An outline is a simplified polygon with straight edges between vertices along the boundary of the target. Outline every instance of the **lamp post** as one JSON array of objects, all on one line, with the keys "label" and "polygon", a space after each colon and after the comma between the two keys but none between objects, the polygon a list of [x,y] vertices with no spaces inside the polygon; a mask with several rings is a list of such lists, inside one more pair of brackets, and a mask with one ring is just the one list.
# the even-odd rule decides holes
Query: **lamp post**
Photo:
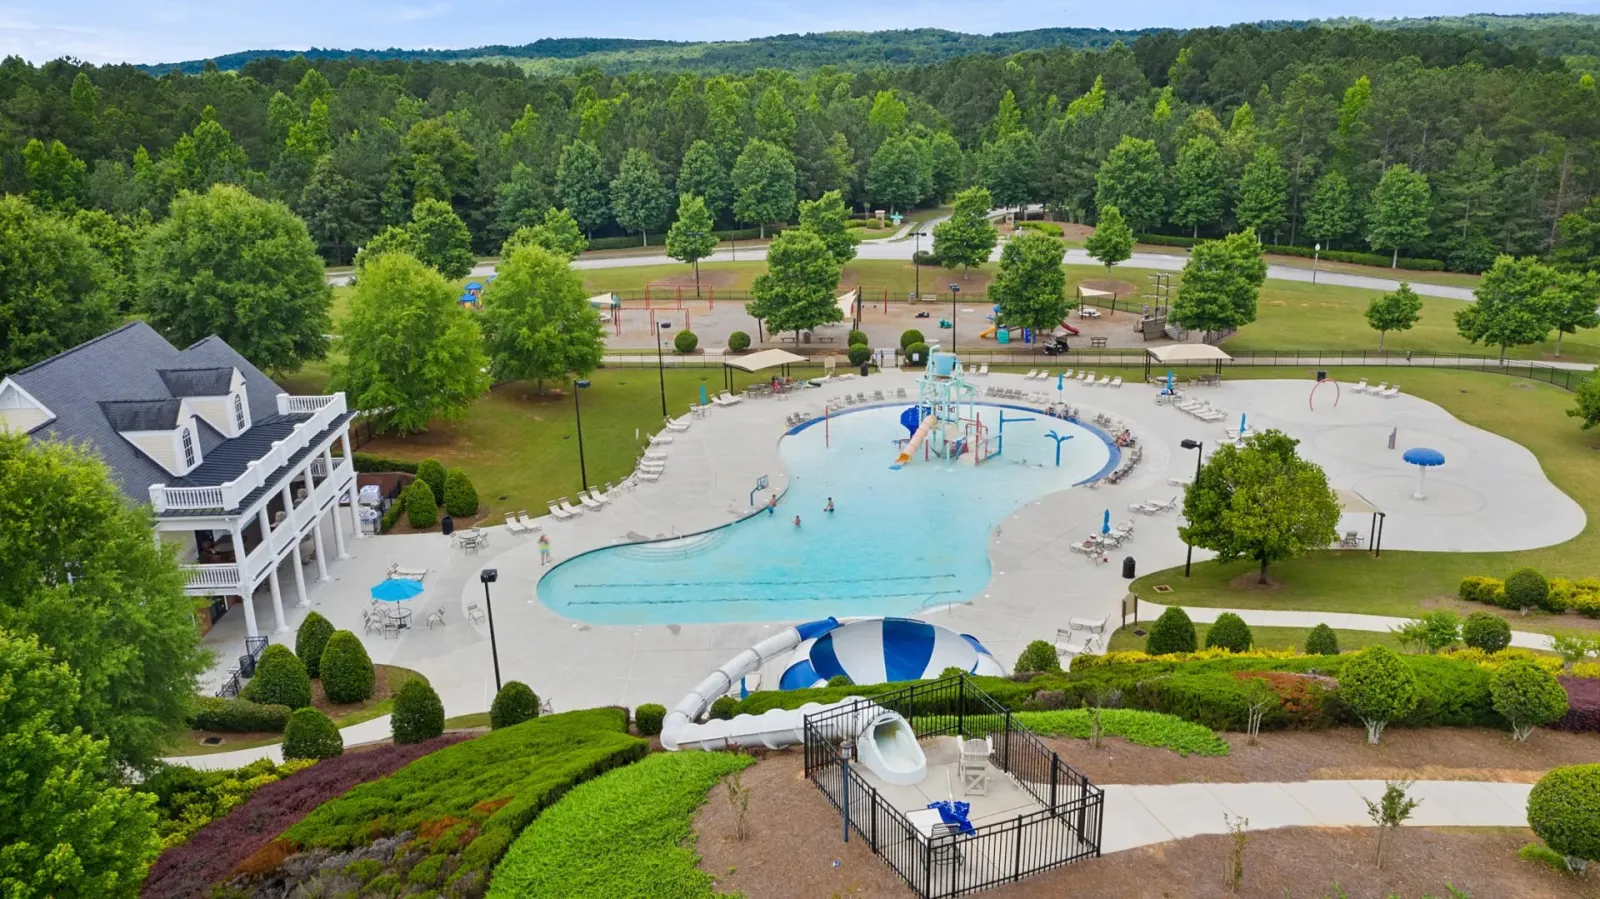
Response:
[{"label": "lamp post", "polygon": [[484,587],[486,612],[490,639],[497,695],[501,687],[501,680],[494,626],[492,606],[490,595],[490,584],[497,582],[497,569],[490,568],[481,570],[480,580]]},{"label": "lamp post", "polygon": [[1314,255],[1312,277],[1312,285],[1315,286],[1316,281],[1318,261],[1320,256],[1320,242],[1314,244]]},{"label": "lamp post", "polygon": [[661,336],[663,332],[670,329],[671,323],[666,321],[658,322],[656,333],[658,348],[658,378],[660,386],[661,409],[664,417],[668,416],[664,387],[664,367],[662,341]]},{"label": "lamp post", "polygon": [[913,264],[915,275],[915,281],[914,296],[920,300],[920,266],[919,262],[920,252],[920,242],[921,232],[920,225],[914,235],[915,241],[915,246],[913,258]]},{"label": "lamp post", "polygon": [[581,379],[574,381],[574,394],[575,413],[580,463],[580,473],[583,489],[588,490],[581,423],[581,404],[579,400],[579,390],[588,388],[592,382],[588,380]]},{"label": "lamp post", "polygon": [[[1195,480],[1191,487],[1198,483],[1203,453],[1203,442],[1190,439],[1184,439],[1179,443],[1182,448],[1196,451],[1196,471]],[[1192,545],[1186,541],[1187,548],[1186,550],[1185,577],[1189,577],[1192,565]]]},{"label": "lamp post", "polygon": [[960,285],[953,282],[948,285],[951,292],[952,301],[951,314],[951,340],[950,353],[956,353],[956,309],[957,297],[960,291]]}]

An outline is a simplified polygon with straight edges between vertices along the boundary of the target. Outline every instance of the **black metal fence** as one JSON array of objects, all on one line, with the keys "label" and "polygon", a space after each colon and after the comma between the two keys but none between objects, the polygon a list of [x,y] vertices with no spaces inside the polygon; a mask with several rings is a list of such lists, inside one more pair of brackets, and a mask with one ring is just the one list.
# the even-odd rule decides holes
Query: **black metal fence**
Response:
[{"label": "black metal fence", "polygon": [[[804,719],[804,761],[806,774],[844,817],[844,826],[860,836],[921,898],[936,899],[966,895],[1099,854],[1103,822],[1104,792],[1063,762],[1038,737],[1014,720],[1013,715],[964,676],[953,676],[840,706]],[[923,831],[890,803],[841,755],[840,744],[855,738],[862,716],[879,709],[897,712],[909,720],[919,738],[953,735],[969,738],[991,737],[993,748],[988,762],[1041,803],[1037,811],[976,825],[971,834]]]},{"label": "black metal fence", "polygon": [[227,678],[215,693],[218,698],[233,698],[238,696],[246,680],[253,676],[256,663],[264,649],[270,644],[270,638],[265,635],[245,638],[246,653],[239,658],[239,665],[229,671]]}]

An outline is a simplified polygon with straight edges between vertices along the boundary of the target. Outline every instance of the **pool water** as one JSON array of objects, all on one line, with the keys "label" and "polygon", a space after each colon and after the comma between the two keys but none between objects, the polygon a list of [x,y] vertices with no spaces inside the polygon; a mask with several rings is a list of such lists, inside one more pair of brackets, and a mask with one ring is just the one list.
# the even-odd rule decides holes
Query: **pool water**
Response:
[{"label": "pool water", "polygon": [[[967,601],[989,582],[988,535],[994,526],[1025,502],[1093,479],[1114,467],[1118,453],[1100,431],[1019,408],[1006,408],[1003,452],[978,466],[917,458],[897,472],[889,469],[908,430],[898,422],[903,405],[851,411],[831,418],[827,444],[820,422],[783,437],[778,451],[790,474],[790,486],[773,514],[763,513],[702,534],[662,541],[609,547],[567,560],[547,573],[538,584],[539,599],[566,618],[602,624],[661,624],[796,620],[840,616],[904,616],[934,605]],[[1002,408],[980,404],[979,415],[994,433]],[[1055,466],[1056,441],[1044,435],[1050,430],[1072,438],[1061,444],[1060,467]],[[831,496],[835,512],[822,511]]]}]

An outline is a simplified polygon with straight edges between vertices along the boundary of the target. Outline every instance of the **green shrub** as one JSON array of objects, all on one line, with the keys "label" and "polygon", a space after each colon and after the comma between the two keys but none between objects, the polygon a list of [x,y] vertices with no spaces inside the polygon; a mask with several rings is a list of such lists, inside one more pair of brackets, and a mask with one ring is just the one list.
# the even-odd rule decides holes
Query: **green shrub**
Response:
[{"label": "green shrub", "polygon": [[904,347],[905,354],[909,362],[917,364],[928,362],[929,347],[927,343],[919,341]]},{"label": "green shrub", "polygon": [[857,367],[869,361],[873,355],[872,349],[864,344],[853,344],[848,347],[847,352],[847,357],[851,365]]},{"label": "green shrub", "polygon": [[342,704],[362,702],[373,696],[375,684],[375,668],[359,638],[349,630],[335,631],[328,641],[320,662],[324,692],[330,702]]},{"label": "green shrub", "polygon": [[411,884],[425,887],[436,886],[439,882],[442,866],[446,859],[444,855],[434,855],[423,860],[413,866],[406,879]]},{"label": "green shrub", "polygon": [[749,756],[727,753],[682,752],[657,754],[578,786],[561,801],[534,820],[510,848],[489,886],[489,899],[567,899],[573,897],[676,896],[712,896],[715,887],[711,876],[699,869],[692,824],[696,810],[706,801],[726,802],[717,782],[753,763]]},{"label": "green shrub", "polygon": [[938,676],[939,680],[951,677],[958,677],[968,673],[966,670],[956,666],[948,666],[941,670]]},{"label": "green shrub", "polygon": [[299,709],[310,705],[311,699],[310,681],[305,667],[297,656],[284,645],[273,644],[266,647],[258,659],[255,673],[240,694],[241,698],[262,704],[287,706],[292,709]]},{"label": "green shrub", "polygon": [[747,332],[739,331],[735,331],[730,334],[728,339],[727,346],[730,351],[737,352],[741,352],[749,348],[751,344],[751,339]]},{"label": "green shrub", "polygon": [[847,346],[864,345],[869,345],[869,339],[867,335],[863,330],[853,329],[848,332],[847,341]]},{"label": "green shrub", "polygon": [[1460,620],[1454,612],[1442,610],[1423,613],[1418,619],[1409,621],[1402,625],[1391,629],[1403,646],[1411,651],[1433,653],[1447,649],[1460,641]]},{"label": "green shrub", "polygon": [[913,264],[917,266],[924,266],[935,267],[940,265],[939,257],[936,252],[929,250],[918,250],[913,253],[912,260]]},{"label": "green shrub", "polygon": [[902,332],[899,343],[903,351],[904,350],[914,344],[925,342],[925,337],[921,331],[916,329],[909,329]]},{"label": "green shrub", "polygon": [[1253,636],[1250,629],[1239,615],[1226,611],[1218,616],[1207,632],[1205,644],[1207,648],[1218,647],[1241,653],[1249,650],[1253,644]]},{"label": "green shrub", "polygon": [[1545,611],[1559,614],[1571,608],[1573,599],[1577,592],[1572,582],[1564,578],[1554,578],[1549,581],[1549,590],[1547,595],[1546,604],[1541,608]]},{"label": "green shrub", "polygon": [[403,684],[395,698],[391,722],[393,739],[396,744],[406,744],[419,743],[442,734],[444,727],[444,709],[437,693],[427,682],[421,679],[412,679]]},{"label": "green shrub", "polygon": [[1490,693],[1489,670],[1467,660],[1427,655],[1409,655],[1402,658],[1415,683],[1417,702],[1411,711],[1394,722],[1409,727],[1504,727],[1505,721],[1494,711]]},{"label": "green shrub", "polygon": [[191,724],[196,730],[239,733],[282,732],[286,726],[292,710],[286,705],[257,703],[244,699],[226,699],[202,696],[196,697],[194,710],[191,716]]},{"label": "green shrub", "polygon": [[1217,673],[1176,674],[1143,682],[1128,701],[1143,708],[1168,714],[1218,730],[1244,731],[1247,727],[1252,706],[1262,703],[1275,710],[1279,703],[1270,688],[1263,681],[1235,679],[1231,674]]},{"label": "green shrub", "polygon": [[388,507],[384,512],[380,521],[380,533],[388,533],[393,527],[404,508],[404,502],[395,502]]},{"label": "green shrub", "polygon": [[848,675],[840,674],[829,678],[826,683],[827,687],[836,688],[851,687],[854,683]]},{"label": "green shrub", "polygon": [[1506,579],[1504,587],[1509,604],[1507,608],[1520,609],[1541,608],[1548,603],[1549,585],[1544,576],[1535,569],[1525,567],[1516,571]]},{"label": "green shrub", "polygon": [[282,750],[285,759],[306,759],[317,760],[335,757],[342,754],[344,747],[342,738],[333,722],[321,711],[311,708],[301,708],[293,712],[286,727]]},{"label": "green shrub", "polygon": [[436,504],[443,501],[445,485],[446,471],[441,462],[435,458],[427,458],[418,463],[416,472],[418,480],[425,482],[430,487]]},{"label": "green shrub", "polygon": [[1058,672],[1062,671],[1059,659],[1053,644],[1046,640],[1035,640],[1027,644],[1014,665],[1014,671],[1018,674],[1034,672]]},{"label": "green shrub", "polygon": [[1497,596],[1503,592],[1503,582],[1496,578],[1477,576],[1470,576],[1463,579],[1459,588],[1459,595],[1463,600],[1489,604],[1496,604]]},{"label": "green shrub", "polygon": [[[1223,756],[1230,753],[1230,745],[1209,728],[1172,715],[1142,710],[1107,708],[1099,711],[1102,732],[1108,736],[1119,737],[1136,744],[1172,750],[1182,755]],[[1086,740],[1091,736],[1090,716],[1087,709],[1069,709],[1060,711],[1016,713],[1014,720],[1036,733],[1045,736],[1063,735]]]},{"label": "green shrub", "polygon": [[1561,874],[1567,874],[1571,873],[1566,857],[1539,843],[1529,843],[1521,847],[1518,851],[1518,857],[1528,861],[1539,863]]},{"label": "green shrub", "polygon": [[636,727],[639,733],[644,736],[654,736],[660,734],[666,712],[665,707],[659,704],[648,703],[638,706],[635,710],[634,718]]},{"label": "green shrub", "polygon": [[1584,616],[1592,618],[1600,618],[1600,593],[1585,592],[1575,594],[1571,603],[1571,608]]},{"label": "green shrub", "polygon": [[308,676],[313,679],[320,678],[320,659],[329,639],[335,630],[332,624],[318,612],[311,611],[297,629],[294,651],[306,667]]},{"label": "green shrub", "polygon": [[444,506],[446,513],[459,519],[476,515],[479,507],[479,497],[470,479],[461,468],[452,468],[447,472],[444,493]]},{"label": "green shrub", "polygon": [[438,521],[438,511],[434,493],[427,483],[419,478],[404,490],[400,500],[405,506],[408,523],[415,529],[431,529]]},{"label": "green shrub", "polygon": [[357,452],[353,454],[354,468],[358,473],[374,473],[401,472],[414,475],[417,471],[418,463],[410,461]]},{"label": "green shrub", "polygon": [[1490,677],[1493,708],[1511,724],[1514,739],[1524,741],[1534,728],[1560,719],[1568,710],[1568,699],[1566,691],[1553,674],[1532,662],[1515,660],[1504,663]]},{"label": "green shrub", "polygon": [[1051,236],[1060,238],[1064,236],[1064,230],[1061,225],[1053,222],[1033,221],[1024,221],[1018,224],[1018,228],[1023,229],[1040,232]]},{"label": "green shrub", "polygon": [[491,728],[496,730],[521,723],[537,717],[540,710],[538,697],[527,684],[517,681],[511,681],[504,684],[497,693],[491,705],[490,714]]},{"label": "green shrub", "polygon": [[1568,858],[1584,862],[1600,861],[1600,763],[1557,768],[1545,774],[1530,792],[1527,809],[1529,825],[1550,848]]},{"label": "green shrub", "polygon": [[1366,724],[1370,743],[1379,743],[1384,727],[1390,722],[1403,718],[1414,710],[1418,703],[1417,678],[1397,653],[1383,646],[1372,646],[1357,654],[1345,664],[1339,677],[1339,692],[1341,698],[1354,714]]},{"label": "green shrub", "polygon": [[1461,627],[1462,639],[1467,646],[1489,652],[1496,652],[1507,647],[1511,639],[1511,629],[1509,623],[1500,616],[1485,612],[1472,612],[1465,620]]},{"label": "green shrub", "polygon": [[1195,628],[1187,613],[1180,606],[1173,606],[1166,609],[1152,626],[1146,642],[1146,651],[1151,654],[1161,655],[1169,653],[1194,652],[1198,646]]},{"label": "green shrub", "polygon": [[677,332],[673,340],[674,349],[680,354],[688,354],[694,352],[698,345],[698,336],[693,332],[686,329]]},{"label": "green shrub", "polygon": [[1308,634],[1304,649],[1306,655],[1339,655],[1339,648],[1337,638],[1333,629],[1324,623],[1318,623]]},{"label": "green shrub", "polygon": [[709,708],[709,718],[715,720],[728,720],[734,717],[738,702],[732,695],[724,695],[715,700]]},{"label": "green shrub", "polygon": [[[283,838],[308,849],[347,850],[446,819],[458,820],[458,866],[451,882],[470,876],[486,883],[489,871],[515,837],[536,816],[580,782],[644,757],[649,743],[625,734],[625,712],[609,707],[547,716],[433,751],[387,777],[361,785],[320,806],[285,832]],[[693,756],[730,757],[719,753],[697,753]]]}]

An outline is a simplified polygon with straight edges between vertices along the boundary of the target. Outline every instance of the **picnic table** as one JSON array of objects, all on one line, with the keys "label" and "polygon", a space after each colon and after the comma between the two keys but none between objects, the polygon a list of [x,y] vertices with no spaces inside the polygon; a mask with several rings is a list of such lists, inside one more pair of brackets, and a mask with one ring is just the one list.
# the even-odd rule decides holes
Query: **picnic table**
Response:
[{"label": "picnic table", "polygon": [[1090,338],[1091,343],[1091,347],[1098,348],[1103,348],[1107,346],[1108,338],[1104,336],[1095,336]]}]

